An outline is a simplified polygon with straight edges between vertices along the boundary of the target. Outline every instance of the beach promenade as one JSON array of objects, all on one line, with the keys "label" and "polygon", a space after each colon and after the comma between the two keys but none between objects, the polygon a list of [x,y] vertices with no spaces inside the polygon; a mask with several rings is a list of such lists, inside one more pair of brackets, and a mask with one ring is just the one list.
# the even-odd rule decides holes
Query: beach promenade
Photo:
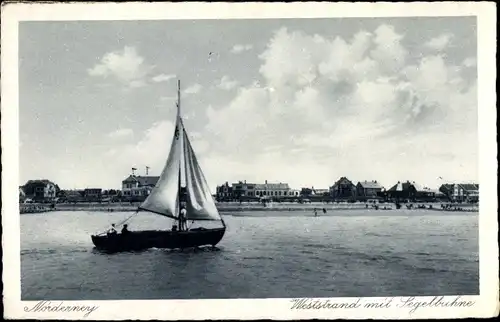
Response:
[{"label": "beach promenade", "polygon": [[[244,203],[234,202],[216,203],[218,209],[221,213],[247,211],[312,211],[316,208],[319,213],[323,208],[327,211],[342,210],[369,209],[374,209],[374,205],[361,202],[351,203],[328,203],[316,202],[300,204],[301,203],[275,203],[264,205],[260,203],[242,202]],[[132,212],[137,210],[139,203],[127,203],[64,203],[56,204],[53,210],[49,204],[24,204],[20,205],[21,213],[53,211],[79,211],[102,212]],[[442,210],[440,203],[413,203],[414,209],[427,210]],[[456,204],[447,211],[478,211],[478,204]],[[377,210],[396,210],[395,203],[380,203]],[[401,209],[407,209],[407,204],[402,204]],[[30,209],[35,209],[35,211],[30,211]]]}]

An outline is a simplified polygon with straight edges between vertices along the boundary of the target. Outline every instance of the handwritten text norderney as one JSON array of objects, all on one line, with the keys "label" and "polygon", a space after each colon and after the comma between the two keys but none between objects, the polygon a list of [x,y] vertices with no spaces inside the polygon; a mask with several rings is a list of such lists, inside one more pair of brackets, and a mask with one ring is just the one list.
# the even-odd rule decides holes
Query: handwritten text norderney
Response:
[{"label": "handwritten text norderney", "polygon": [[95,311],[100,307],[96,306],[74,305],[64,305],[64,302],[39,301],[32,307],[25,306],[24,309],[25,312],[62,312],[66,313],[75,312],[82,312],[84,313],[83,317],[87,317],[93,312]]}]

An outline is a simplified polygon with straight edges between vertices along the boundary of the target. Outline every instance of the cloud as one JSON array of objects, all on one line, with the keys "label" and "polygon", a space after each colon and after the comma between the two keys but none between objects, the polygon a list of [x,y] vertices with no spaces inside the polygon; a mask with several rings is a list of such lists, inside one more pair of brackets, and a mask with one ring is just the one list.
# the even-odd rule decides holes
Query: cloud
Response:
[{"label": "cloud", "polygon": [[161,96],[160,99],[162,101],[172,101],[177,100],[177,96]]},{"label": "cloud", "polygon": [[425,42],[425,46],[429,48],[437,51],[441,51],[447,47],[451,42],[453,38],[453,34],[447,33],[446,33],[434,38],[433,38],[426,43]]},{"label": "cloud", "polygon": [[160,74],[156,76],[155,76],[151,79],[152,81],[157,83],[160,82],[165,82],[175,78],[177,76],[174,74]]},{"label": "cloud", "polygon": [[466,67],[468,67],[468,68],[476,66],[477,64],[476,58],[472,57],[469,57],[465,59],[462,64]]},{"label": "cloud", "polygon": [[132,88],[138,88],[146,86],[146,82],[143,80],[134,80],[130,82],[129,85]]},{"label": "cloud", "polygon": [[186,88],[184,91],[185,94],[195,94],[200,92],[203,87],[199,84],[196,83]]},{"label": "cloud", "polygon": [[[228,158],[246,170],[241,173],[251,177],[254,167],[257,172],[289,178],[297,177],[299,172],[291,169],[296,167],[305,173],[300,180],[321,182],[327,178],[330,182],[343,175],[350,176],[353,180],[378,179],[389,185],[405,176],[429,182],[441,175],[458,180],[477,176],[477,94],[475,79],[467,79],[460,67],[449,63],[443,55],[429,55],[410,63],[408,57],[409,50],[403,45],[404,34],[397,32],[393,26],[383,24],[372,31],[361,30],[349,38],[328,38],[283,28],[276,31],[261,54],[260,79],[250,86],[241,87],[230,103],[221,107],[208,107],[206,114],[208,120],[205,131],[218,144],[211,147],[209,159]],[[284,146],[281,150],[265,151],[265,146]],[[222,175],[216,179],[222,183],[227,180]],[[232,169],[225,174],[240,172]]]},{"label": "cloud", "polygon": [[119,129],[109,133],[108,136],[108,137],[113,138],[123,138],[132,137],[134,134],[133,130],[128,128],[122,128],[124,129]]},{"label": "cloud", "polygon": [[149,72],[153,69],[153,66],[148,65],[144,62],[144,58],[138,54],[135,48],[127,46],[122,50],[114,51],[105,54],[97,65],[87,70],[90,76],[106,78],[112,77],[123,83],[132,87],[140,87],[145,85],[144,79]]},{"label": "cloud", "polygon": [[131,167],[143,168],[148,165],[151,169],[151,174],[159,175],[163,168],[167,158],[174,129],[174,125],[171,121],[165,120],[153,124],[140,135],[138,141],[127,143],[120,145],[114,145],[113,149],[110,149],[105,156],[110,162],[103,162],[104,168],[109,166],[106,170],[117,177],[123,176],[124,174],[129,172]]},{"label": "cloud", "polygon": [[234,80],[233,80],[228,76],[226,75],[222,77],[222,78],[217,86],[220,89],[226,90],[230,90],[234,88],[238,85],[238,82]]},{"label": "cloud", "polygon": [[405,64],[408,51],[402,46],[401,42],[405,36],[396,32],[393,26],[383,24],[375,30],[375,37],[372,39],[376,46],[370,53],[370,58],[376,61],[381,72],[385,72],[391,74],[395,72]]},{"label": "cloud", "polygon": [[[160,175],[167,159],[174,130],[174,125],[172,121],[168,120],[162,120],[151,124],[151,126],[138,135],[138,140],[133,142],[127,141],[120,145],[114,144],[113,148],[108,150],[105,154],[106,162],[103,162],[103,166],[108,173],[119,177],[129,172],[131,167],[135,167],[139,169],[143,169],[149,165],[151,175]],[[210,147],[210,143],[202,136],[197,133],[193,132],[193,134],[189,133],[191,143],[197,155],[203,155]],[[132,132],[128,129],[124,129],[113,132],[114,137],[122,137],[127,136]]]},{"label": "cloud", "polygon": [[242,53],[242,52],[251,50],[253,47],[253,45],[249,44],[237,44],[233,46],[230,52],[234,54],[237,54]]}]

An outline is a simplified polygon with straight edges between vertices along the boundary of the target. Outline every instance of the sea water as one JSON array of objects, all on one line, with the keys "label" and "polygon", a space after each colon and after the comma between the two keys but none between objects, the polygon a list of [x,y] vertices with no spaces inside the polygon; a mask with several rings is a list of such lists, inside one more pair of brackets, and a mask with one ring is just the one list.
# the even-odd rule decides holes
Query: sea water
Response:
[{"label": "sea water", "polygon": [[[243,212],[223,214],[228,229],[217,249],[206,248],[195,250],[173,251],[157,249],[113,254],[104,254],[94,249],[89,235],[128,217],[132,213],[78,212],[57,212],[21,215],[21,287],[23,300],[189,299],[202,298],[260,298],[453,295],[479,294],[478,230],[478,213],[458,213],[422,210],[400,210],[388,211],[363,210],[333,211],[314,217],[312,212]],[[129,223],[130,230],[151,229],[169,229],[172,223],[171,219],[151,214],[140,214]]]}]

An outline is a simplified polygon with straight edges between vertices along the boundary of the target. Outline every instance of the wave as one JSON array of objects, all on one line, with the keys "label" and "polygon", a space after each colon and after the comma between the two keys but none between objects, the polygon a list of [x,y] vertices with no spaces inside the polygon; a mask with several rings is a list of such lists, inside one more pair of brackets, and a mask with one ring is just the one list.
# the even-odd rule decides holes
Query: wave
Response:
[{"label": "wave", "polygon": [[86,253],[90,253],[91,251],[90,249],[86,249],[82,248],[78,249],[71,249],[62,248],[58,249],[27,249],[21,250],[20,254],[21,256],[26,255],[45,255],[62,254],[69,255],[67,254]]}]

